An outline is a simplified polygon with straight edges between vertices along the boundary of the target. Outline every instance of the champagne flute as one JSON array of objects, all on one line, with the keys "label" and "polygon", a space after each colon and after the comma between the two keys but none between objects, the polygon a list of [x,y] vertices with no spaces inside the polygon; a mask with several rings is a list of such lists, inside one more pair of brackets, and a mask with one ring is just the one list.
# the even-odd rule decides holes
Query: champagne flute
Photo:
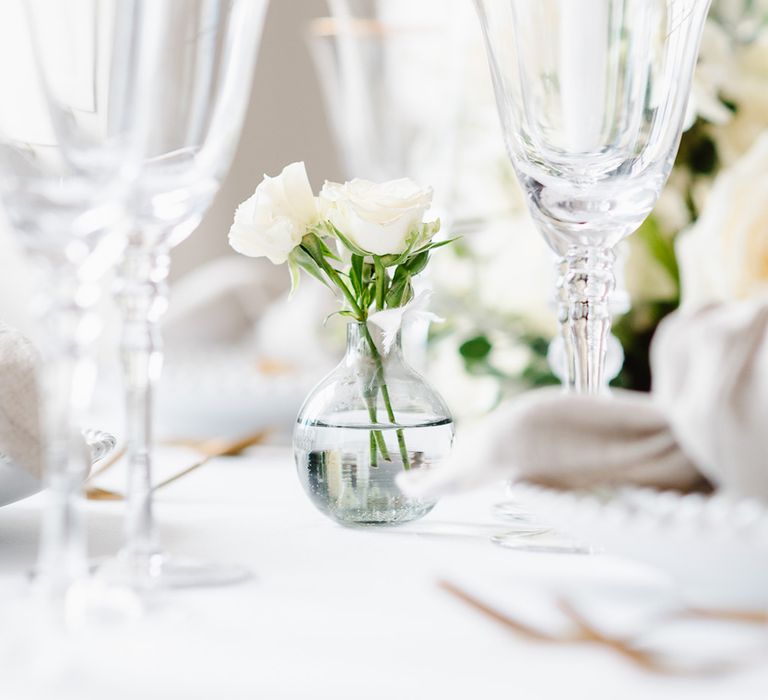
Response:
[{"label": "champagne flute", "polygon": [[566,386],[576,392],[596,394],[604,390],[605,358],[611,323],[610,297],[615,285],[615,246],[638,228],[651,211],[670,172],[679,142],[702,30],[710,0],[475,0],[485,37],[498,106],[509,153],[537,226],[560,260],[558,291],[559,315],[568,372]]},{"label": "champagne flute", "polygon": [[[710,0],[479,0],[475,0],[482,26],[507,147],[537,226],[557,256],[557,297],[561,335],[550,347],[550,362],[568,390],[595,395],[606,391],[610,377],[619,371],[620,347],[610,332],[611,316],[617,309],[614,247],[637,228],[650,212],[670,172],[678,146],[700,37]],[[527,529],[536,527],[536,517],[521,511],[513,502],[501,504],[496,513],[510,521],[511,529],[493,540],[503,546],[526,548]],[[613,343],[613,365],[606,374],[606,357]]]},{"label": "champagne flute", "polygon": [[376,182],[407,176],[419,182],[429,182],[435,189],[440,209],[446,209],[451,197],[464,61],[462,21],[471,10],[460,0],[422,0],[416,5],[408,0],[327,0],[331,15],[315,19],[309,26],[309,46],[321,87],[327,114],[347,178],[362,177]]},{"label": "champagne flute", "polygon": [[120,269],[118,299],[123,315],[122,359],[126,391],[128,467],[127,509],[124,546],[116,559],[106,564],[102,571],[137,589],[226,584],[246,579],[250,574],[241,567],[203,563],[168,556],[159,546],[153,517],[152,460],[153,392],[160,375],[163,356],[158,324],[167,306],[167,282],[171,249],[188,237],[198,225],[214,197],[234,155],[248,101],[267,0],[163,0],[163,37],[150,108],[151,127],[137,184],[130,202],[133,223]]},{"label": "champagne flute", "polygon": [[[329,121],[346,179],[363,178],[379,182],[405,177],[431,185],[435,189],[431,215],[441,219],[444,231],[456,232],[453,209],[458,132],[466,51],[464,45],[466,19],[471,17],[472,7],[463,0],[421,0],[417,4],[407,0],[327,0],[330,16],[317,18],[309,25],[308,43],[319,81]],[[428,322],[419,321],[405,329],[403,341],[414,368],[423,369],[427,362]],[[417,281],[417,292],[430,288],[429,272]]]},{"label": "champagne flute", "polygon": [[120,250],[119,226],[124,212],[122,204],[136,172],[147,125],[145,91],[150,77],[157,37],[154,5],[140,0],[27,0],[23,2],[12,0],[0,4],[0,90],[6,99],[0,114],[0,196],[17,239],[43,272],[39,299],[42,402],[41,426],[45,449],[44,483],[49,500],[44,510],[36,574],[37,586],[57,599],[88,574],[85,528],[82,505],[82,482],[89,468],[80,422],[89,402],[94,371],[89,352],[101,325],[96,309],[101,275],[117,260]]}]

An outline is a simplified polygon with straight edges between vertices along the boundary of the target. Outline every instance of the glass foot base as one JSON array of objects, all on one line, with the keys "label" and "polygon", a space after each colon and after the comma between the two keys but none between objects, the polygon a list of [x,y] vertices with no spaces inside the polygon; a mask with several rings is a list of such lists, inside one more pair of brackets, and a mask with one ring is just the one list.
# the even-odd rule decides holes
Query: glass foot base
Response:
[{"label": "glass foot base", "polygon": [[158,590],[203,587],[216,587],[240,584],[252,579],[254,574],[248,569],[240,565],[209,562],[157,553],[149,555],[140,555],[123,553],[100,564],[96,573],[97,577],[108,583],[140,590]]},{"label": "glass foot base", "polygon": [[492,513],[495,518],[504,522],[506,526],[506,530],[504,534],[497,537],[510,537],[517,535],[526,537],[546,534],[550,532],[550,529],[544,525],[532,514],[526,511],[516,501],[504,501],[494,505],[492,509]]},{"label": "glass foot base", "polygon": [[564,554],[592,554],[593,550],[589,546],[569,539],[547,529],[531,529],[527,531],[519,529],[514,529],[490,537],[492,542],[501,547],[519,551]]}]

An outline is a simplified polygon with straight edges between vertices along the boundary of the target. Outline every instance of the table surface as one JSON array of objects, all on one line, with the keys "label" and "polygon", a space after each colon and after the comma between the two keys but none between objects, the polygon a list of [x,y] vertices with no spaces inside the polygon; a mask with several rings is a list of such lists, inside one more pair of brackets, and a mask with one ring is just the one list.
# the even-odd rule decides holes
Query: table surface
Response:
[{"label": "table surface", "polygon": [[[0,579],[5,585],[0,632],[0,698],[80,698],[222,698],[226,700],[265,698],[555,698],[754,699],[768,697],[768,659],[723,676],[667,677],[639,669],[610,650],[592,645],[543,644],[524,639],[439,589],[440,579],[455,582],[509,611],[531,616],[560,596],[623,597],[628,605],[665,588],[657,575],[632,563],[602,555],[571,555],[509,551],[490,543],[489,536],[505,529],[492,515],[491,506],[505,497],[502,487],[444,499],[423,521],[396,528],[346,529],[326,519],[313,508],[300,488],[287,448],[260,447],[241,457],[215,460],[160,492],[155,510],[163,543],[174,553],[247,565],[256,575],[249,583],[224,588],[178,591],[157,600],[147,617],[98,629],[69,631],[64,642],[41,639],[28,617],[20,574],[34,561],[42,497],[38,496],[0,510]],[[113,501],[88,504],[92,555],[110,555],[120,544],[122,505]]]}]

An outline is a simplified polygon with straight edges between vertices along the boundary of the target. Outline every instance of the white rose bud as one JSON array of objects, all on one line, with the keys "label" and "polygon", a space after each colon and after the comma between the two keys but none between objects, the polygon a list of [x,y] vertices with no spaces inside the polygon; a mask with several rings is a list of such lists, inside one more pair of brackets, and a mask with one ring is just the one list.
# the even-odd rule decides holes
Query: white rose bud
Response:
[{"label": "white rose bud", "polygon": [[300,243],[306,232],[320,221],[320,215],[317,200],[313,194],[304,163],[300,162],[287,165],[280,175],[273,178],[265,175],[253,195],[238,207],[229,234],[230,245],[239,253],[252,257],[267,257],[273,264],[282,264]]},{"label": "white rose bud", "polygon": [[687,307],[698,306],[708,302],[734,300],[752,297],[768,290],[768,132],[754,144],[748,153],[717,178],[700,217],[692,227],[680,236],[677,245],[677,253],[681,270],[682,292],[682,304]]},{"label": "white rose bud", "polygon": [[367,253],[380,256],[403,253],[407,248],[412,235],[420,229],[424,216],[432,202],[432,189],[421,187],[409,179],[405,178],[380,184],[358,179],[342,184],[326,182],[320,195],[324,216],[353,244]]}]

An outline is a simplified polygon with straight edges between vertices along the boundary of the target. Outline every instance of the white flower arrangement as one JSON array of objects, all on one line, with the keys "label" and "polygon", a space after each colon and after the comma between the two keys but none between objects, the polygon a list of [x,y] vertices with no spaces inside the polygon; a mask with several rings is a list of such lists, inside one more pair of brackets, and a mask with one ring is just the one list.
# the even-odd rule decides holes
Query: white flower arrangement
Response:
[{"label": "white flower arrangement", "polygon": [[321,219],[318,202],[314,195],[303,163],[294,163],[285,167],[278,177],[265,176],[253,195],[238,207],[229,234],[230,245],[238,252],[249,257],[266,257],[274,264],[278,265],[286,262],[291,254],[302,242],[303,237],[320,223]]},{"label": "white flower arrangement", "polygon": [[[381,352],[387,352],[404,319],[415,316],[437,318],[426,312],[427,296],[414,297],[412,280],[426,268],[432,251],[452,241],[433,241],[440,228],[440,220],[423,221],[432,201],[432,190],[405,178],[379,184],[357,179],[342,184],[326,182],[317,198],[313,193],[304,163],[289,164],[278,177],[265,176],[251,197],[237,208],[229,235],[230,244],[239,253],[252,257],[266,257],[274,264],[288,264],[294,291],[302,271],[314,277],[336,293],[342,303],[339,314],[361,324],[375,367],[372,379],[376,392],[380,390],[390,423],[395,420],[384,373]],[[379,453],[384,460],[389,460],[381,430],[371,430],[371,463],[375,465]],[[408,469],[409,461],[402,431],[398,430],[397,435],[403,463]],[[366,396],[372,423],[377,424],[374,393]],[[378,344],[369,327],[369,321],[382,331]]]},{"label": "white flower arrangement", "polygon": [[294,289],[298,283],[301,269],[341,294],[347,305],[340,313],[366,323],[370,313],[403,307],[413,299],[412,278],[425,270],[432,250],[451,241],[432,242],[440,228],[440,220],[425,222],[424,217],[431,204],[432,189],[418,185],[409,179],[400,179],[380,184],[358,179],[341,184],[326,181],[318,198],[313,194],[304,163],[288,164],[278,177],[265,176],[251,197],[237,208],[229,236],[230,245],[238,252],[251,257],[266,257],[274,264],[288,263]]},{"label": "white flower arrangement", "polygon": [[681,299],[684,306],[693,307],[712,302],[744,299],[768,292],[768,132],[765,132],[750,150],[732,166],[726,169],[715,179],[705,207],[696,222],[680,236],[676,247],[681,270]]}]

